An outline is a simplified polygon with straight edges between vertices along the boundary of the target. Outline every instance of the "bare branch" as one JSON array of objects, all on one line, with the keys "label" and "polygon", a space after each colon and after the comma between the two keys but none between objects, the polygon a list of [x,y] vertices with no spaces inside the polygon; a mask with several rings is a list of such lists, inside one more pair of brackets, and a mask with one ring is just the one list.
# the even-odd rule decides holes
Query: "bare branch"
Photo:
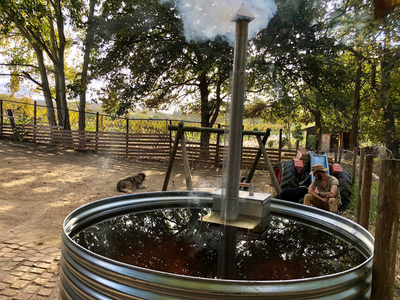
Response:
[{"label": "bare branch", "polygon": [[36,84],[40,87],[42,87],[42,84],[37,81],[36,80],[32,78],[30,74],[26,72],[22,72],[22,74],[24,74],[26,78],[30,80]]},{"label": "bare branch", "polygon": [[31,77],[30,74],[26,73],[27,72],[22,72],[22,74],[3,74],[5,73],[0,74],[0,76],[8,76],[19,77],[31,80],[33,82],[39,86],[41,90],[42,86],[42,84]]},{"label": "bare branch", "polygon": [[38,66],[33,65],[29,64],[1,64],[0,62],[0,66],[16,66],[27,67],[31,67],[37,69],[38,69]]}]

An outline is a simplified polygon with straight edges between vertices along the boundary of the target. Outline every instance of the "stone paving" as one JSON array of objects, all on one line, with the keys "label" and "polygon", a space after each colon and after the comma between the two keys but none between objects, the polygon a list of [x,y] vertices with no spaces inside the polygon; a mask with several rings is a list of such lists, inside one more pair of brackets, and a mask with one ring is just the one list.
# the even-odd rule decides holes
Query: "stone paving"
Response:
[{"label": "stone paving", "polygon": [[0,300],[7,299],[23,300],[46,299],[58,299],[59,295],[58,285],[59,277],[59,264],[61,252],[60,247],[49,247],[45,245],[38,245],[16,240],[0,241]]}]

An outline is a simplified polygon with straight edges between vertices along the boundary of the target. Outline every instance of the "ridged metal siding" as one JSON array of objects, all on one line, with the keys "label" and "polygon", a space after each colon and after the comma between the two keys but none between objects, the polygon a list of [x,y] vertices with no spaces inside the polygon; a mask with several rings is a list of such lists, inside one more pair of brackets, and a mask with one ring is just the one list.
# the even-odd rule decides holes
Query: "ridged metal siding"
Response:
[{"label": "ridged metal siding", "polygon": [[65,219],[62,235],[62,253],[60,273],[60,293],[61,299],[181,299],[326,299],[369,299],[372,279],[372,260],[374,240],[370,233],[356,223],[337,215],[310,207],[276,199],[272,199],[271,212],[275,215],[298,221],[304,224],[316,227],[342,238],[366,256],[367,260],[355,268],[340,273],[307,279],[280,281],[243,281],[200,278],[179,275],[141,268],[115,261],[88,251],[71,240],[70,236],[91,225],[119,214],[134,211],[147,211],[168,207],[187,207],[212,203],[212,194],[205,192],[158,192],[127,195],[104,199],[83,206],[74,211]]}]

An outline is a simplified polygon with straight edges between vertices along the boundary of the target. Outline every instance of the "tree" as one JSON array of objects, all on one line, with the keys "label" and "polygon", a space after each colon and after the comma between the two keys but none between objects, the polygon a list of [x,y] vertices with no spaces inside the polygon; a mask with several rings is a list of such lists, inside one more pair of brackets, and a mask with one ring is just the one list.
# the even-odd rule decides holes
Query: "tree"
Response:
[{"label": "tree", "polygon": [[[373,66],[374,51],[372,51],[376,32],[374,24],[375,22],[371,13],[372,12],[371,3],[358,1],[346,1],[343,6],[338,8],[338,15],[337,20],[340,21],[333,36],[347,46],[347,50],[341,57],[342,63],[347,66],[354,73],[348,77],[353,91],[352,95],[353,103],[351,125],[350,150],[359,146],[360,112],[362,102],[366,100],[371,94],[371,82],[370,71],[375,69]],[[359,23],[367,25],[365,26],[360,26]]]},{"label": "tree", "polygon": [[396,122],[398,123],[398,117],[396,118],[396,112],[398,116],[398,110],[400,107],[400,102],[393,94],[391,79],[392,76],[399,72],[400,55],[396,48],[389,47],[393,41],[392,34],[398,34],[390,30],[390,20],[386,16],[383,25],[384,40],[381,58],[381,77],[380,79],[381,83],[380,90],[378,90],[378,95],[383,111],[383,117],[385,132],[385,140],[386,146],[392,153],[395,158],[400,158],[399,146],[400,140],[399,134],[397,133]]},{"label": "tree", "polygon": [[246,106],[245,113],[245,117],[250,118],[260,118],[266,121],[274,123],[282,124],[284,128],[285,137],[290,147],[291,147],[291,136],[290,132],[291,128],[291,125],[301,118],[302,113],[300,107],[293,97],[284,90],[282,89],[273,98],[271,95],[270,101],[264,101],[260,98],[256,98],[249,102]]},{"label": "tree", "polygon": [[[233,52],[232,47],[222,37],[218,37],[213,40],[204,40],[200,42],[186,42],[183,33],[183,25],[176,8],[172,2],[161,4],[157,1],[132,0],[128,2],[117,1],[104,3],[102,17],[103,21],[99,26],[98,42],[100,46],[97,57],[101,58],[93,68],[98,79],[106,83],[101,94],[101,99],[106,112],[120,115],[132,108],[138,106],[148,109],[160,110],[172,106],[178,106],[183,113],[199,113],[201,117],[201,127],[212,127],[218,116],[228,93],[228,82],[229,74],[232,68]],[[208,134],[202,134],[202,145],[208,145]]]},{"label": "tree", "polygon": [[304,131],[301,126],[302,125],[295,125],[295,128],[293,132],[293,137],[297,140],[301,142],[303,141],[304,137]]},{"label": "tree", "polygon": [[[399,109],[399,105],[395,91],[400,87],[397,80],[399,59],[398,46],[399,13],[397,9],[381,20],[375,20],[372,2],[348,1],[342,9],[345,13],[341,14],[341,22],[336,33],[336,38],[346,44],[348,52],[352,55],[354,62],[352,63],[354,75],[351,81],[354,86],[352,120],[352,131],[350,143],[350,149],[358,145],[359,130],[363,138],[372,142],[385,144],[394,156],[398,157],[399,153],[398,117],[396,113]],[[350,59],[346,55],[342,55],[343,64],[349,64]]]},{"label": "tree", "polygon": [[296,107],[306,116],[311,113],[315,122],[319,139],[324,125],[324,115],[334,118],[342,117],[336,111],[342,111],[347,109],[349,102],[349,91],[347,70],[341,65],[340,54],[344,51],[342,45],[328,35],[329,30],[335,24],[328,22],[326,2],[315,0],[288,1],[282,0],[277,3],[278,11],[266,29],[259,32],[253,40],[252,67],[250,82],[254,92],[264,92],[267,103],[272,101],[285,102],[292,101],[292,105],[282,105],[290,110]]},{"label": "tree", "polygon": [[85,117],[86,99],[86,94],[89,81],[89,76],[88,71],[90,63],[90,59],[93,48],[94,41],[95,19],[94,11],[97,0],[89,0],[89,4],[88,19],[86,26],[86,36],[84,42],[84,56],[82,64],[82,68],[79,85],[79,131],[86,131]]},{"label": "tree", "polygon": [[[35,79],[36,72],[30,73],[32,69],[31,65],[26,65],[24,60],[14,59],[17,57],[11,57],[11,62],[7,65],[11,70],[13,75],[21,76],[29,79],[37,84],[43,92],[48,112],[49,125],[56,126],[56,120],[54,112],[52,91],[49,83],[54,80],[55,91],[54,91],[58,114],[58,124],[70,129],[66,92],[65,65],[65,50],[67,46],[67,40],[65,36],[64,29],[66,19],[73,20],[80,12],[82,5],[81,1],[68,1],[62,2],[59,0],[55,1],[39,0],[41,1],[24,0],[18,1],[0,0],[0,29],[2,34],[8,37],[24,39],[20,42],[29,44],[31,50],[35,53],[37,65],[33,68],[39,71],[40,81]],[[50,60],[52,67],[48,66],[45,56]],[[24,58],[19,55],[19,59]],[[21,68],[25,68],[24,72]]]}]

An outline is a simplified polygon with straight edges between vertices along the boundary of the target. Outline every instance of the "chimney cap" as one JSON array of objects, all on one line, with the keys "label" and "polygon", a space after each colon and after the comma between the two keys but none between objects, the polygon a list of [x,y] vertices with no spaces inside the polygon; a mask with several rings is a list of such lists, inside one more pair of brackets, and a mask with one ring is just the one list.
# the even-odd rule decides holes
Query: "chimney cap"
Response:
[{"label": "chimney cap", "polygon": [[233,16],[232,22],[245,21],[246,21],[249,23],[256,18],[253,15],[244,3],[243,3],[239,9],[234,17]]}]

